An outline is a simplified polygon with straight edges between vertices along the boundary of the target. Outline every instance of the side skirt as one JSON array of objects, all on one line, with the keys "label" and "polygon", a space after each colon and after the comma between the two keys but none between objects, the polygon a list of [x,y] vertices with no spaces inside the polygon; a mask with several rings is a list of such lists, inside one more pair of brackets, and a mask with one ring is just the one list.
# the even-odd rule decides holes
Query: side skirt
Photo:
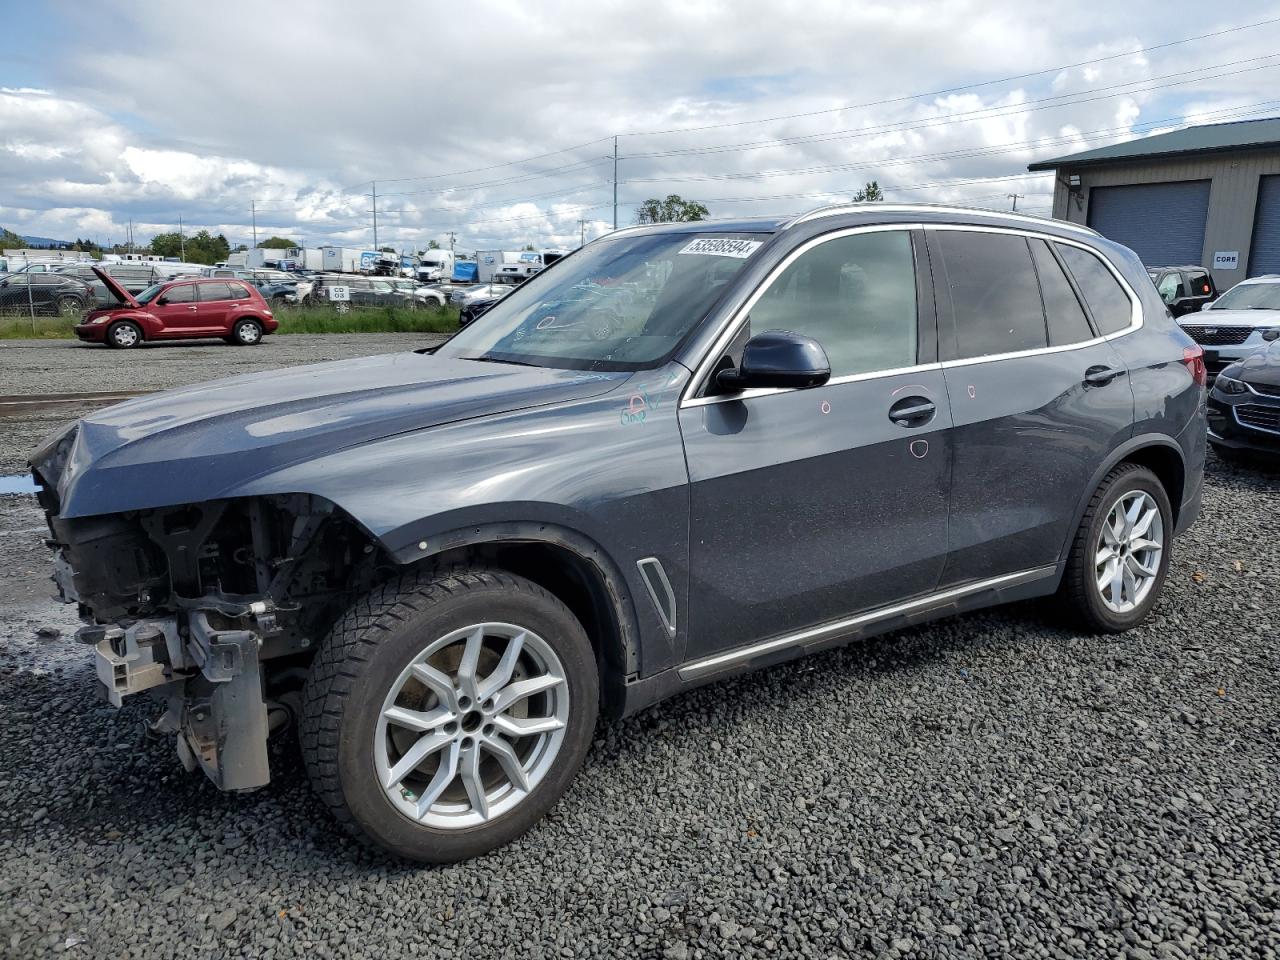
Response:
[{"label": "side skirt", "polygon": [[1060,567],[1052,564],[952,587],[917,598],[765,640],[686,663],[672,669],[627,684],[618,713],[624,717],[678,693],[708,683],[865,638],[967,611],[1045,595],[1056,589]]}]

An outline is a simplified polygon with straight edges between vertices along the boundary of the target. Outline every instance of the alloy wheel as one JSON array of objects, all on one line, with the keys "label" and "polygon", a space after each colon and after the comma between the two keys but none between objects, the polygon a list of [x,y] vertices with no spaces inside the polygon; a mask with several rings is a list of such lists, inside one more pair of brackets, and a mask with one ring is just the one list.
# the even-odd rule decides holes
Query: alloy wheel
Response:
[{"label": "alloy wheel", "polygon": [[1135,490],[1124,494],[1116,501],[1103,523],[1095,549],[1095,576],[1097,588],[1105,607],[1116,613],[1128,613],[1145,601],[1159,577],[1165,541],[1163,520],[1159,506],[1150,494],[1141,490]]},{"label": "alloy wheel", "polygon": [[410,819],[432,828],[455,830],[483,825],[515,808],[551,770],[562,745],[569,716],[569,688],[561,661],[547,642],[528,629],[511,623],[478,623],[453,631],[429,644],[399,675],[382,704],[375,733],[374,766],[379,783],[394,806]]}]

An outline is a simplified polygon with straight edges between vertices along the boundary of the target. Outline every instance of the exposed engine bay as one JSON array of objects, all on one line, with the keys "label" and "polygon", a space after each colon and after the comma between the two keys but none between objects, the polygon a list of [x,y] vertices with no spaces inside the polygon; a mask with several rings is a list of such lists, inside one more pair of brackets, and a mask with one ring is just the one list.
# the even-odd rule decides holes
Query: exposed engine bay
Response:
[{"label": "exposed engine bay", "polygon": [[327,500],[305,494],[232,499],[82,518],[60,517],[57,490],[65,449],[35,463],[41,506],[46,510],[55,558],[53,578],[63,601],[77,603],[84,623],[76,638],[95,647],[96,670],[105,698],[118,707],[126,697],[145,692],[164,704],[152,730],[176,735],[178,754],[189,771],[200,767],[221,790],[249,790],[269,783],[267,735],[295,720],[300,693],[316,645],[340,613],[394,565],[366,533]]}]

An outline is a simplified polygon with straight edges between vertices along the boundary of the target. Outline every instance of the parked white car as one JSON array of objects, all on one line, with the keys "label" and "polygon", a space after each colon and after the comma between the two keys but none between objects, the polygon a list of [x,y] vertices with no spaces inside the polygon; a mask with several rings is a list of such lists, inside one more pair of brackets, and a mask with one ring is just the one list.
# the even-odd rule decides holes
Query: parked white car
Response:
[{"label": "parked white car", "polygon": [[1212,366],[1221,366],[1246,357],[1265,346],[1264,331],[1280,329],[1280,275],[1266,275],[1242,281],[1199,312],[1187,314],[1176,319],[1182,329],[1204,348],[1206,363]]}]

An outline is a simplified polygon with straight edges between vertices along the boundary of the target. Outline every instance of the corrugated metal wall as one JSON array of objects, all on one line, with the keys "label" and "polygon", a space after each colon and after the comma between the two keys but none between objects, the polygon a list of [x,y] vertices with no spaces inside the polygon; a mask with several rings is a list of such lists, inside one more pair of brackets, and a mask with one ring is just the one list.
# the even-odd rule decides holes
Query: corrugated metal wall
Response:
[{"label": "corrugated metal wall", "polygon": [[1248,277],[1272,273],[1280,274],[1280,175],[1269,175],[1260,179],[1251,247],[1248,264]]},{"label": "corrugated metal wall", "polygon": [[[1053,216],[1082,224],[1086,224],[1093,189],[1144,183],[1162,183],[1210,179],[1212,184],[1203,248],[1197,262],[1212,269],[1218,286],[1224,290],[1246,277],[1251,254],[1255,213],[1258,203],[1260,178],[1280,174],[1280,150],[1272,149],[1131,162],[1106,166],[1073,168],[1066,164],[1057,171]],[[1239,254],[1236,269],[1214,267],[1213,258],[1219,252]],[[1083,182],[1077,191],[1069,189],[1066,178],[1077,173]]]},{"label": "corrugated metal wall", "polygon": [[1088,225],[1107,237],[1133,249],[1147,267],[1201,263],[1210,198],[1211,180],[1205,180],[1103,187],[1095,187],[1091,193],[1088,215]]}]

